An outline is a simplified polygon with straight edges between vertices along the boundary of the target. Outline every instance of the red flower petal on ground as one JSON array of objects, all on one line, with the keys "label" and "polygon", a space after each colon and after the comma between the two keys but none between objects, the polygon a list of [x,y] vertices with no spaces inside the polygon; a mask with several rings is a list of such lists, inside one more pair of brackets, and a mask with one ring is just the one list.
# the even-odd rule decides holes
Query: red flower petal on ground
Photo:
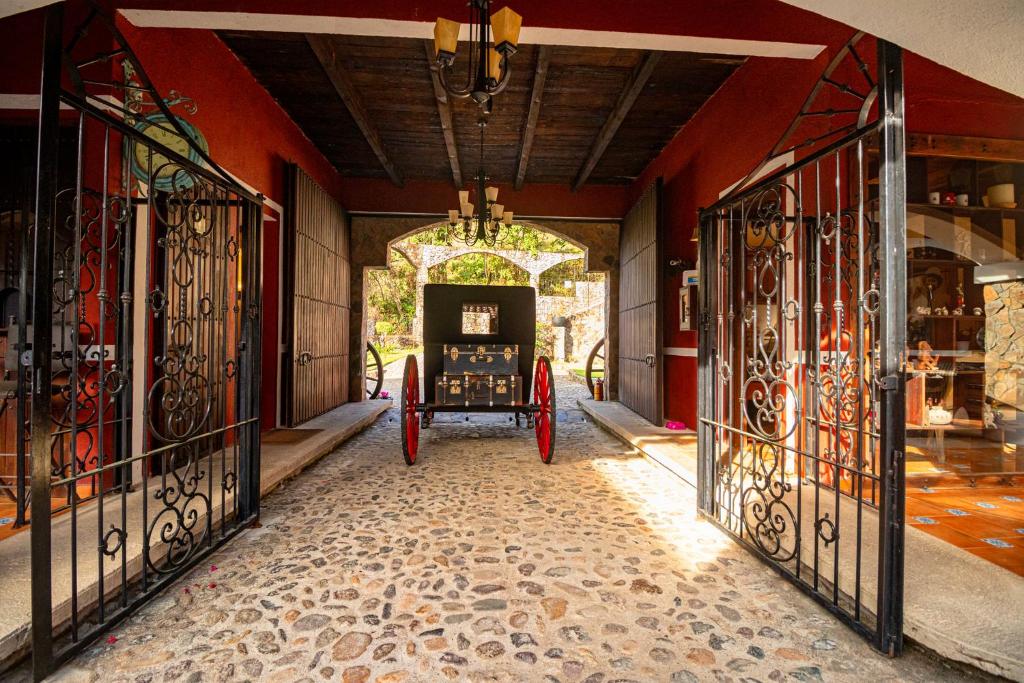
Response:
[{"label": "red flower petal on ground", "polygon": [[211,589],[212,589],[216,588],[217,584],[213,582],[212,582],[207,586]]},{"label": "red flower petal on ground", "polygon": [[215,565],[211,565],[210,570],[212,572],[213,572],[217,571],[218,567]]},{"label": "red flower petal on ground", "polygon": [[113,635],[109,635],[106,641],[109,644],[114,644],[118,641],[117,637]]}]

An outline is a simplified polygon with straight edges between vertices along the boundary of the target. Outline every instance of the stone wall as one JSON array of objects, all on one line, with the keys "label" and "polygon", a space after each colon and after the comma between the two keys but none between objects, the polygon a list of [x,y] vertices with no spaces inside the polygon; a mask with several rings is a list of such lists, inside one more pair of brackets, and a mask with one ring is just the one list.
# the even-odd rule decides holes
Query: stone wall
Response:
[{"label": "stone wall", "polygon": [[1024,282],[1010,282],[989,285],[984,288],[985,308],[985,371],[986,397],[988,401],[1004,405],[1001,411],[1004,419],[1011,420],[1015,418],[1015,414],[1009,414],[1005,406],[1012,407],[1010,411],[1024,409],[1024,328]]},{"label": "stone wall", "polygon": [[[355,401],[363,400],[365,394],[363,378],[367,337],[364,313],[366,309],[364,281],[366,270],[387,267],[391,244],[411,234],[442,225],[437,218],[406,215],[355,215],[350,218],[352,272],[351,295],[352,304],[350,329],[362,331],[360,335],[352,335],[351,346],[350,400]],[[617,311],[619,294],[619,241],[620,223],[613,221],[603,221],[560,219],[545,219],[542,223],[523,221],[526,225],[564,238],[584,250],[585,269],[589,272],[605,273],[604,293],[605,311]],[[617,371],[618,315],[608,315],[605,320],[605,335],[608,340],[607,361],[607,373],[610,398],[615,400],[617,391]]]}]

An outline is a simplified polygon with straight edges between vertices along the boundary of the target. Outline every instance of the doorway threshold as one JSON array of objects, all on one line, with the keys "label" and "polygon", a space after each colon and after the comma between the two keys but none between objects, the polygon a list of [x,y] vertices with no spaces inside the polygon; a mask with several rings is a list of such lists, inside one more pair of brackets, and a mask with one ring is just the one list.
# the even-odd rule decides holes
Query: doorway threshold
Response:
[{"label": "doorway threshold", "polygon": [[[905,525],[904,635],[945,659],[968,664],[981,670],[1013,680],[1024,681],[1024,653],[1020,648],[1024,635],[1024,578],[909,525]],[[695,432],[670,430],[655,426],[618,402],[581,399],[578,405],[598,425],[634,447],[647,458],[664,467],[691,486],[697,486],[697,442]],[[875,597],[864,595],[865,601]]]}]

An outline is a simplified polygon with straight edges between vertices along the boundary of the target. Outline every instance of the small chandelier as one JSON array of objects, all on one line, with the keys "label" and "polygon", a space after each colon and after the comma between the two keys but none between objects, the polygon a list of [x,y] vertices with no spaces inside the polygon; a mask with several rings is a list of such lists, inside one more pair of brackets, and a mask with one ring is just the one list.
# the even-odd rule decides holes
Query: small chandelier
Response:
[{"label": "small chandelier", "polygon": [[437,19],[434,28],[434,42],[439,78],[446,92],[457,98],[471,97],[479,106],[488,108],[491,97],[503,91],[507,85],[511,74],[509,58],[516,53],[522,17],[507,6],[490,16],[490,0],[470,0],[470,24],[469,41],[470,45],[466,79],[460,87],[452,83],[460,26],[458,22],[442,18]]},{"label": "small chandelier", "polygon": [[476,194],[477,206],[469,201],[470,195],[468,190],[459,191],[459,209],[448,210],[450,233],[453,233],[468,246],[480,244],[493,248],[498,241],[499,233],[502,225],[509,227],[513,223],[513,211],[505,211],[505,207],[497,202],[498,187],[484,185],[487,179],[483,165],[483,147],[486,119],[481,117],[478,122],[480,129],[480,163],[476,179],[477,190]]}]

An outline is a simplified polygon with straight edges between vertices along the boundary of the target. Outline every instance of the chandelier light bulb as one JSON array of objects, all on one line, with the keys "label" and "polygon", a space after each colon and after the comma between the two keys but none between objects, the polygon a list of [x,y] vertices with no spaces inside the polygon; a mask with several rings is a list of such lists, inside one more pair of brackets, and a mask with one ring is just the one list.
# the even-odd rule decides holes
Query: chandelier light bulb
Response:
[{"label": "chandelier light bulb", "polygon": [[460,190],[458,193],[460,206],[464,206],[469,203],[469,194],[470,194],[468,190]]},{"label": "chandelier light bulb", "polygon": [[486,198],[489,203],[493,203],[497,201],[498,193],[498,187],[490,186],[485,189],[485,194]]},{"label": "chandelier light bulb", "polygon": [[493,220],[499,220],[503,214],[504,210],[504,205],[495,203],[492,206],[490,215]]},{"label": "chandelier light bulb", "polygon": [[505,226],[511,226],[513,221],[513,215],[514,215],[512,211],[507,211],[503,213],[503,222]]},{"label": "chandelier light bulb", "polygon": [[448,210],[449,224],[453,225],[457,224],[460,218],[458,210]]}]

